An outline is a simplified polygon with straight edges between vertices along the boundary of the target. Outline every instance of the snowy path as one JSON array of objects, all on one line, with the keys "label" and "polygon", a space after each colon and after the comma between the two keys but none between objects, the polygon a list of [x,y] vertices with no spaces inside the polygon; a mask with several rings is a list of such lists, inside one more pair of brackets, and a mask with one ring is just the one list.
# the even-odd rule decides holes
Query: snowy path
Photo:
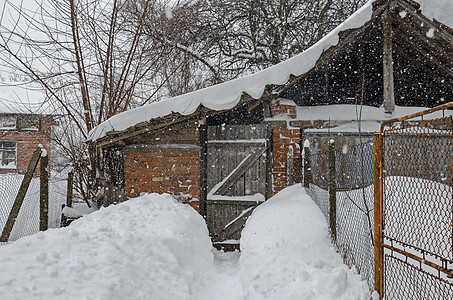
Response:
[{"label": "snowy path", "polygon": [[240,267],[239,262],[240,256],[240,252],[221,252],[214,248],[213,250],[214,256],[214,276],[205,282],[196,298],[198,300],[210,300],[214,299],[219,300],[242,300],[242,289],[240,279]]},{"label": "snowy path", "polygon": [[0,298],[5,299],[79,299],[101,300],[105,299],[182,300],[347,300],[369,300],[367,286],[354,271],[346,267],[330,242],[326,221],[320,210],[299,185],[285,189],[255,209],[242,233],[241,244],[242,252],[225,253],[213,250],[204,219],[190,207],[177,202],[169,195],[148,195],[99,210],[76,221],[66,228],[50,230],[20,239],[12,244],[0,247]]}]

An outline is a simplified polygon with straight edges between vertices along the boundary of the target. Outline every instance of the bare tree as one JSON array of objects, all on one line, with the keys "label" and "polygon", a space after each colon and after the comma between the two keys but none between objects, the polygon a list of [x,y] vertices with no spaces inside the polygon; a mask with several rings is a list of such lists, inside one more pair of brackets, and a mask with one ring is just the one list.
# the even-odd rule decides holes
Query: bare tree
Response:
[{"label": "bare tree", "polygon": [[[99,182],[101,163],[101,153],[92,146],[87,148],[84,143],[90,130],[108,118],[131,107],[142,105],[157,100],[165,91],[160,92],[172,73],[163,74],[156,71],[162,63],[162,58],[170,56],[169,49],[156,47],[153,40],[144,35],[145,21],[153,8],[154,0],[141,1],[140,12],[134,20],[128,20],[122,13],[129,1],[117,0],[108,1],[100,0],[70,0],[66,1],[52,0],[43,1],[36,0],[35,9],[25,6],[23,1],[4,0],[0,22],[0,61],[11,70],[28,75],[31,80],[42,85],[49,97],[56,112],[63,115],[60,133],[55,139],[65,154],[70,157],[78,177],[78,185],[80,193],[87,202],[94,196]],[[14,17],[12,22],[6,22],[8,14]],[[172,68],[179,69],[178,64]]]},{"label": "bare tree", "polygon": [[[360,7],[367,0],[322,0],[318,1],[308,0],[198,0],[174,1],[162,0],[156,6],[156,13],[146,20],[145,32],[154,42],[169,50],[172,56],[161,70],[165,74],[166,67],[172,69],[175,62],[186,67],[180,69],[177,76],[173,76],[168,86],[172,96],[227,80],[274,65],[299,53],[311,46]],[[125,14],[139,15],[141,11],[140,1],[130,0],[131,5]],[[169,19],[169,9],[171,14]]]}]

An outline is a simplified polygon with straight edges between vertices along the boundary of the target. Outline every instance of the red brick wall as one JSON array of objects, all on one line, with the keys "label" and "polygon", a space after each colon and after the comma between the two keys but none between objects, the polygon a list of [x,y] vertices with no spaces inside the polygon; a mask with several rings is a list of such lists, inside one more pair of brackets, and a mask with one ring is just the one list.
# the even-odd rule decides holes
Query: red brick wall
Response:
[{"label": "red brick wall", "polygon": [[273,129],[273,190],[275,194],[288,186],[287,165],[287,157],[288,151],[290,144],[293,148],[294,158],[294,182],[301,182],[301,174],[300,143],[300,129]]},{"label": "red brick wall", "polygon": [[295,119],[297,116],[296,110],[296,106],[294,105],[282,104],[280,100],[281,99],[277,99],[272,101],[270,105],[271,109],[272,116],[275,116],[279,114],[284,113],[288,115],[291,119]]},{"label": "red brick wall", "polygon": [[[0,141],[9,141],[16,142],[17,156],[17,165],[15,169],[0,169],[0,174],[11,173],[25,173],[32,155],[37,146],[40,144],[45,148],[50,159],[51,132],[52,120],[52,116],[44,116],[41,120],[41,126],[40,130],[36,132],[30,131],[0,131]],[[39,176],[39,170],[37,167],[37,172],[35,172],[35,176]]]},{"label": "red brick wall", "polygon": [[155,150],[143,151],[138,149],[137,151],[125,151],[124,156],[125,189],[127,197],[134,197],[138,196],[143,192],[167,193],[171,194],[184,203],[188,203],[198,211],[199,205],[199,185],[200,181],[199,170],[199,150],[181,150],[170,148],[157,150],[153,148]]}]

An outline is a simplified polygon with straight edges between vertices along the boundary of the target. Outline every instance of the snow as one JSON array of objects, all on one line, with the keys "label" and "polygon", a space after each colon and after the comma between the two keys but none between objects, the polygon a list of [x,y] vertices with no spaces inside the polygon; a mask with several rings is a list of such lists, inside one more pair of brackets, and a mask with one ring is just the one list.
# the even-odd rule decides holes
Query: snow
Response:
[{"label": "snow", "polygon": [[75,221],[68,227],[56,230],[51,230],[21,239],[12,244],[0,247],[0,290],[5,299],[146,299],[186,299],[197,291],[197,286],[206,280],[206,276],[213,267],[213,256],[206,226],[202,217],[187,205],[183,205],[175,201],[172,196],[152,194],[143,196],[115,206],[104,208]]},{"label": "snow", "polygon": [[226,82],[193,92],[150,104],[121,113],[105,121],[91,131],[88,137],[88,141],[95,141],[105,136],[107,132],[114,131],[122,131],[136,124],[171,114],[172,112],[179,113],[183,115],[191,115],[200,105],[213,110],[220,110],[231,109],[237,105],[243,93],[246,93],[255,99],[261,98],[266,85],[281,85],[285,83],[289,80],[290,75],[298,76],[307,72],[313,68],[316,62],[323,52],[338,43],[339,39],[339,33],[346,30],[360,27],[371,19],[372,11],[372,1],[370,1],[361,8],[350,17],[314,45],[302,53],[271,67],[251,75]]},{"label": "snow", "polygon": [[[330,132],[343,133],[347,132],[352,133],[358,132],[358,120],[361,120],[360,125],[361,132],[366,132],[371,133],[379,131],[382,121],[390,118],[397,118],[420,112],[427,109],[423,107],[409,107],[395,106],[395,111],[389,116],[385,111],[383,107],[364,106],[360,107],[353,104],[341,104],[339,105],[305,106],[296,106],[296,118],[292,119],[286,114],[281,114],[265,119],[267,121],[279,121],[283,120],[288,121],[304,120],[305,121],[328,120],[333,120],[332,122],[344,121],[345,123],[333,128],[307,129],[306,132],[316,133],[329,131]],[[438,111],[422,117],[426,120],[440,118],[444,116],[452,116],[453,112],[449,110]],[[338,125],[333,123],[331,125]]]},{"label": "snow", "polygon": [[[390,117],[385,112],[384,107],[363,106],[352,104],[339,104],[337,105],[305,106],[296,106],[296,118],[290,120],[305,120],[309,121],[322,120],[351,121],[355,121],[359,119],[359,113],[361,109],[361,121],[380,121],[388,119]],[[426,110],[426,107],[411,107],[395,106],[395,110],[391,115],[392,118],[396,118],[419,112]],[[443,111],[439,111],[424,117],[425,119],[428,117],[432,119],[438,118],[443,116]],[[268,121],[280,120],[281,114],[264,120]],[[445,115],[453,115],[453,112],[446,110]]]},{"label": "snow", "polygon": [[432,20],[435,19],[440,22],[452,28],[453,28],[453,8],[452,10],[453,0],[418,0],[415,2],[418,2],[423,15]]},{"label": "snow", "polygon": [[284,190],[263,204],[256,208],[247,222],[241,238],[241,268],[240,273],[243,291],[243,299],[347,299],[369,299],[368,288],[358,274],[343,264],[340,256],[335,250],[330,241],[327,225],[323,215],[317,206],[298,184]]},{"label": "snow", "polygon": [[[106,136],[107,132],[124,130],[139,123],[148,121],[174,113],[185,115],[192,114],[200,105],[213,110],[224,110],[233,108],[237,105],[241,97],[245,93],[256,99],[261,98],[266,85],[281,85],[287,82],[290,75],[299,76],[311,70],[322,53],[331,47],[337,45],[339,40],[339,33],[348,29],[359,28],[372,18],[372,0],[370,0],[356,12],[336,28],[315,44],[303,52],[285,61],[257,73],[203,89],[130,110],[117,115],[105,121],[91,131],[88,136],[88,141],[95,141]],[[451,0],[419,0],[423,14],[431,19],[435,19],[453,28],[453,12]],[[401,12],[400,16],[405,17],[408,12]],[[427,31],[428,36],[434,32]]]},{"label": "snow", "polygon": [[296,185],[284,190],[257,208],[247,222],[241,241],[242,252],[223,253],[212,248],[206,225],[202,217],[189,206],[179,203],[169,195],[148,194],[120,204],[101,209],[75,221],[68,227],[50,230],[23,238],[13,243],[0,247],[0,291],[5,299],[187,299],[191,300],[312,299],[370,299],[366,286],[355,272],[344,265],[330,242],[324,216],[300,186]]},{"label": "snow", "polygon": [[432,38],[434,37],[435,29],[436,28],[431,28],[427,31],[426,35],[428,38]]}]

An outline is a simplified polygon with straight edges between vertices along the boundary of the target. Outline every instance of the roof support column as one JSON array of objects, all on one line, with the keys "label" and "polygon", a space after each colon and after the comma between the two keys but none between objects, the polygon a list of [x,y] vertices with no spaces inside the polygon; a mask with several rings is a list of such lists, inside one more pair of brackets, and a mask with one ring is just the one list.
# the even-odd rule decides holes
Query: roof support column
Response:
[{"label": "roof support column", "polygon": [[386,113],[390,113],[394,112],[395,108],[394,84],[393,69],[392,44],[392,27],[389,14],[389,11],[386,11],[383,16],[382,20],[383,28],[383,86],[384,108]]}]

